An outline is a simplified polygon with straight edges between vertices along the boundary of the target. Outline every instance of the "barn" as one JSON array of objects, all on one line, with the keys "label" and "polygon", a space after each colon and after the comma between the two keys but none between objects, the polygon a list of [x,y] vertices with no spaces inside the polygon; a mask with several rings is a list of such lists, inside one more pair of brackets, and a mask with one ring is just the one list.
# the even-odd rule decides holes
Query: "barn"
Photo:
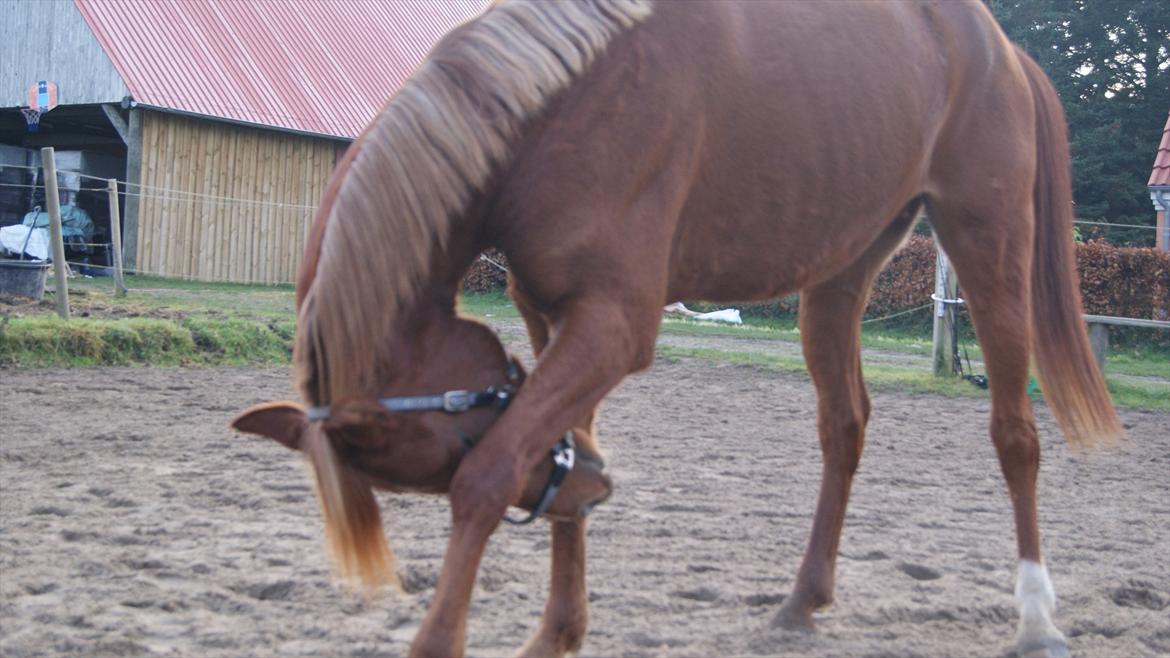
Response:
[{"label": "barn", "polygon": [[[121,180],[125,266],[138,272],[217,281],[272,283],[293,281],[310,219],[337,159],[445,32],[483,11],[489,0],[445,0],[441,2],[373,2],[362,0],[315,0],[311,2],[241,2],[229,0],[171,0],[156,2],[129,0],[0,0],[0,12],[6,17],[0,36],[0,203],[0,225],[15,223],[38,202],[36,186],[41,146],[55,147],[64,203],[75,203],[92,214],[100,241],[109,229],[104,178]],[[20,109],[45,100],[48,89],[55,92],[57,106],[41,115],[34,133]]]}]

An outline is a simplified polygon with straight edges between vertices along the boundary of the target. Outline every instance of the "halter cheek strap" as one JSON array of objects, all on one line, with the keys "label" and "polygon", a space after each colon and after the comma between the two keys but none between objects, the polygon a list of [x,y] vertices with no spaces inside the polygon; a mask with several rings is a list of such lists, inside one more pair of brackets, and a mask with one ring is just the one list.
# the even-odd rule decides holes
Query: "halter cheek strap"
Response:
[{"label": "halter cheek strap", "polygon": [[[502,410],[508,406],[520,381],[520,373],[515,363],[510,360],[506,370],[508,384],[502,387],[490,387],[483,391],[452,390],[438,395],[389,397],[379,399],[378,404],[392,412],[442,411],[448,413],[462,413],[476,408],[492,406]],[[327,420],[330,416],[330,406],[311,406],[305,411],[309,421]]]},{"label": "halter cheek strap", "polygon": [[[379,399],[378,404],[389,411],[398,412],[441,411],[448,413],[459,413],[482,407],[493,406],[500,409],[506,408],[513,395],[510,387],[501,388],[491,387],[483,391],[474,392],[462,390],[448,391],[440,395],[393,397]],[[330,406],[310,406],[306,411],[307,418],[311,421],[327,420],[330,416]]]}]

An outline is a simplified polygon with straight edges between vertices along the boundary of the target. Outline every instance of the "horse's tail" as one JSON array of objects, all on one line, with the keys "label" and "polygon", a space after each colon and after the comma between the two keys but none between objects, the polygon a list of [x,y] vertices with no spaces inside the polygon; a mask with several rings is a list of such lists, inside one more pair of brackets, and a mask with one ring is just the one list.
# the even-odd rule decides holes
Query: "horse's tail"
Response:
[{"label": "horse's tail", "polygon": [[358,581],[370,592],[386,584],[399,585],[394,557],[385,539],[379,508],[368,483],[350,468],[338,461],[336,452],[321,422],[312,422],[306,430],[302,446],[315,474],[317,493],[324,521],[327,543],[341,577],[350,582]]},{"label": "horse's tail", "polygon": [[1071,191],[1071,167],[1065,116],[1058,96],[1042,70],[1026,53],[1017,47],[1017,55],[1030,83],[1036,117],[1037,167],[1034,191],[1035,228],[1032,286],[1033,344],[1043,393],[1061,429],[1071,443],[1083,445],[1111,441],[1121,437],[1123,431],[1091,349],[1085,327],[1073,246],[1073,213]]}]

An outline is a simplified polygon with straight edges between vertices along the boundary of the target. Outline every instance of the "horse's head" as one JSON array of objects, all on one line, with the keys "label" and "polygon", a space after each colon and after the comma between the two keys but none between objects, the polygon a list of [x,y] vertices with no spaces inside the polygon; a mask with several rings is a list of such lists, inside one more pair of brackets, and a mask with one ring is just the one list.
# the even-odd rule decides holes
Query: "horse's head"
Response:
[{"label": "horse's head", "polygon": [[[519,390],[527,373],[517,359],[507,354],[492,329],[474,321],[458,318],[442,324],[442,331],[426,331],[413,343],[411,366],[403,369],[401,376],[374,395],[338,400],[321,411],[290,402],[265,403],[248,408],[231,423],[239,431],[266,436],[294,450],[306,451],[305,441],[312,422],[319,422],[340,463],[361,476],[371,487],[400,492],[445,493],[461,461],[503,411],[492,397],[504,391],[501,402]],[[550,517],[575,517],[609,494],[610,481],[600,472],[600,461],[583,454],[548,511]],[[552,459],[536,464],[519,504],[530,509],[535,506],[553,469]],[[469,409],[455,413],[435,408],[445,393],[465,391],[476,396]],[[411,410],[401,409],[417,405],[422,408]]]},{"label": "horse's head", "polygon": [[[492,331],[480,323],[459,318],[445,324],[444,331],[430,333],[414,343],[412,363],[394,381],[366,397],[353,397],[332,402],[326,409],[308,409],[291,402],[276,402],[252,406],[231,422],[238,431],[267,436],[294,450],[305,450],[304,439],[312,421],[320,422],[340,462],[363,475],[373,487],[396,491],[445,492],[463,455],[467,452],[501,413],[501,406],[488,401],[457,413],[427,406],[430,401],[439,402],[445,392],[517,391],[526,375],[522,365],[506,352]],[[418,406],[417,410],[403,410],[386,403],[391,400]]]}]

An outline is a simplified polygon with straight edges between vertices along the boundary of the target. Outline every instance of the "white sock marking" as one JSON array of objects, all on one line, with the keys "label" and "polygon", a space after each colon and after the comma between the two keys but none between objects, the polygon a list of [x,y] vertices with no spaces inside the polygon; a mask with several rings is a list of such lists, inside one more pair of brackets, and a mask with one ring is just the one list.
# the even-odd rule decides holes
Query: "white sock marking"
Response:
[{"label": "white sock marking", "polygon": [[1019,564],[1015,598],[1020,616],[1017,637],[1017,642],[1020,646],[1031,645],[1045,646],[1054,643],[1063,646],[1065,642],[1064,637],[1052,622],[1052,615],[1055,610],[1056,601],[1054,589],[1044,564],[1022,559]]}]

